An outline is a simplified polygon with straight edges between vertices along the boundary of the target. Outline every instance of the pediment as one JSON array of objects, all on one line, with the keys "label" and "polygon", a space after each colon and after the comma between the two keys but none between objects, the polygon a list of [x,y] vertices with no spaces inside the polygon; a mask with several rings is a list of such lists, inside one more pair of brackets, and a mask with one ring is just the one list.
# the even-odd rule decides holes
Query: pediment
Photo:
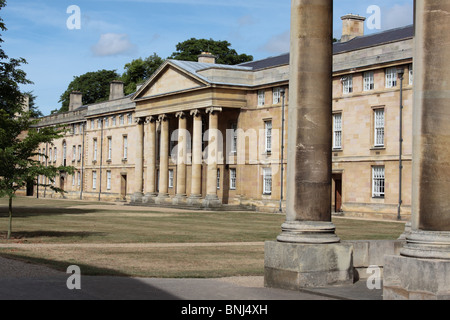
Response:
[{"label": "pediment", "polygon": [[158,96],[193,89],[204,87],[206,84],[199,79],[197,79],[187,72],[168,63],[165,65],[150,78],[136,94],[135,98],[142,98]]}]

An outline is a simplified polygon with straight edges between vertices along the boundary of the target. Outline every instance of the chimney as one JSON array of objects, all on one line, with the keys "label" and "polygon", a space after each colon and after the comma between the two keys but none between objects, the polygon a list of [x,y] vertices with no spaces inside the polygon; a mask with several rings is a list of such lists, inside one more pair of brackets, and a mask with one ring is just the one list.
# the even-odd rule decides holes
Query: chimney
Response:
[{"label": "chimney", "polygon": [[364,23],[366,19],[367,18],[357,15],[349,14],[342,17],[340,18],[343,22],[342,35],[341,42],[346,42],[360,36],[364,36]]},{"label": "chimney", "polygon": [[70,93],[69,111],[73,111],[78,108],[82,106],[82,93],[78,91],[72,91],[71,95]]},{"label": "chimney", "polygon": [[206,52],[202,52],[202,54],[198,56],[198,62],[201,63],[206,63],[215,64],[216,62],[216,55],[215,57],[212,53]]},{"label": "chimney", "polygon": [[116,80],[110,83],[110,95],[109,100],[113,100],[123,98],[124,96],[124,83],[120,81]]},{"label": "chimney", "polygon": [[23,97],[23,104],[22,102],[23,107],[22,108],[24,112],[28,112],[30,111],[29,104],[29,99],[30,99],[29,95],[25,94]]}]

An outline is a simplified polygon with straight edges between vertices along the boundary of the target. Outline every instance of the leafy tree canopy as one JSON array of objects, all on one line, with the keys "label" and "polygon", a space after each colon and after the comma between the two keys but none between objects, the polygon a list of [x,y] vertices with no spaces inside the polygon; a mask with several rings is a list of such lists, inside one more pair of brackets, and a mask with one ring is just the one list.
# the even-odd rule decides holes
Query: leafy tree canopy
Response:
[{"label": "leafy tree canopy", "polygon": [[143,82],[147,79],[163,64],[164,60],[155,53],[145,59],[140,58],[136,59],[131,62],[126,64],[124,68],[125,72],[122,74],[121,79],[124,83],[125,88],[124,90],[126,95],[136,92],[137,85]]},{"label": "leafy tree canopy", "polygon": [[110,84],[113,80],[117,80],[120,76],[115,70],[100,70],[95,72],[89,72],[82,75],[74,77],[74,80],[69,85],[66,91],[61,96],[59,102],[62,102],[62,106],[59,112],[65,112],[69,110],[70,94],[74,91],[79,91],[83,93],[83,104],[90,104],[108,100],[110,91]]},{"label": "leafy tree canopy", "polygon": [[209,52],[217,57],[216,63],[220,64],[233,65],[251,61],[253,60],[253,56],[245,54],[238,54],[235,50],[231,48],[231,44],[227,41],[216,41],[212,39],[200,39],[192,38],[176,45],[176,50],[169,58],[171,59],[189,61],[197,61],[199,55],[203,52]]},{"label": "leafy tree canopy", "polygon": [[[73,167],[61,167],[47,166],[36,160],[38,155],[37,150],[42,143],[49,143],[62,136],[62,130],[54,127],[43,128],[38,131],[34,125],[39,121],[33,118],[33,112],[25,111],[23,107],[24,101],[24,94],[19,90],[19,85],[32,83],[26,77],[26,73],[18,67],[27,62],[24,58],[10,60],[0,45],[0,164],[0,197],[9,197],[9,212],[8,239],[11,235],[12,215],[12,201],[16,192],[30,183],[36,185],[36,176],[41,175],[53,180],[59,172],[64,171],[73,174]],[[0,30],[5,32],[6,28],[0,17]],[[6,4],[5,0],[0,0],[0,11]],[[49,187],[56,191],[63,192],[50,184]],[[0,44],[4,41],[0,37]],[[33,103],[34,99],[32,95],[31,99]]]}]

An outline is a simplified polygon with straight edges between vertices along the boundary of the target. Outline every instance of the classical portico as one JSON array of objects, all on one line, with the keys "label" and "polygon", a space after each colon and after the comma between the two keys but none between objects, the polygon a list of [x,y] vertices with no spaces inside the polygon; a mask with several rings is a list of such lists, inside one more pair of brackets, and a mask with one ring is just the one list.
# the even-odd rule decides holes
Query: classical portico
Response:
[{"label": "classical portico", "polygon": [[[236,116],[234,110],[245,107],[247,103],[244,91],[239,95],[234,87],[232,99],[227,86],[214,86],[203,77],[192,71],[188,63],[168,60],[138,91],[133,99],[136,103],[136,120],[138,131],[136,158],[142,160],[142,165],[137,164],[135,170],[136,190],[132,201],[145,203],[176,204],[207,207],[222,206],[222,201],[218,196],[218,165],[223,163],[222,157],[224,145],[222,138],[227,136],[225,132],[231,117]],[[200,70],[207,69],[211,63],[199,63],[195,66]]]}]

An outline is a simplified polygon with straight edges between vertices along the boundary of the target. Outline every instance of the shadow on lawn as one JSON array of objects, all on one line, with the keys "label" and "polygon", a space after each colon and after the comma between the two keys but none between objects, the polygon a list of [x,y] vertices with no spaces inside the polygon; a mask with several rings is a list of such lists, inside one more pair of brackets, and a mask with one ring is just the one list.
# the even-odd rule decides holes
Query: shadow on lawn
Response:
[{"label": "shadow on lawn", "polygon": [[[44,215],[78,215],[82,214],[95,213],[101,210],[89,209],[90,210],[84,209],[65,208],[57,207],[52,208],[50,207],[26,207],[18,206],[13,208],[13,217],[30,217]],[[9,216],[8,206],[0,206],[0,218],[5,218]]]},{"label": "shadow on lawn", "polygon": [[[91,236],[99,236],[106,235],[106,233],[98,232],[87,232],[83,231],[79,232],[49,231],[22,231],[14,232],[13,230],[10,240],[14,241],[15,240],[23,240],[35,238],[52,237],[58,238],[59,237],[70,237],[74,238],[74,237],[82,239]],[[5,240],[7,236],[7,232],[0,232],[0,240]]]}]

